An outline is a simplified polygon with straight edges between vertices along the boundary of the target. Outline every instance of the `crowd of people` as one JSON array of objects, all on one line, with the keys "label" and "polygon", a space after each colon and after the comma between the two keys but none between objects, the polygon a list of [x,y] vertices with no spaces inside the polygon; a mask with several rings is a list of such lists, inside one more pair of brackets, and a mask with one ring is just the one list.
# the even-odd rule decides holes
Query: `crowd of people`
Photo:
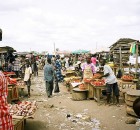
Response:
[{"label": "crowd of people", "polygon": [[[68,70],[67,69],[71,66],[73,66],[78,69],[78,72],[82,71],[81,72],[81,76],[83,80],[87,78],[92,78],[94,74],[102,68],[102,69],[104,73],[100,78],[104,78],[106,82],[106,86],[107,104],[111,104],[111,96],[113,91],[113,95],[116,96],[116,103],[119,107],[119,90],[116,76],[115,76],[113,71],[109,65],[106,65],[106,61],[105,59],[101,59],[99,62],[96,56],[88,55],[81,55],[77,57],[72,55],[69,58],[68,56],[60,58],[60,56],[54,56],[50,59],[51,58],[47,58],[47,62],[44,68],[44,78],[46,86],[46,91],[49,98],[52,96],[53,88],[54,90],[54,92],[59,92],[59,86],[58,82],[62,82],[64,77],[63,78],[62,71]],[[55,88],[54,86],[55,84]]]},{"label": "crowd of people", "polygon": [[[86,55],[81,55],[77,57],[76,55],[72,55],[64,57],[61,57],[58,55],[50,57],[47,56],[42,58],[35,57],[25,58],[23,61],[23,58],[15,57],[15,60],[8,67],[8,71],[13,71],[15,72],[17,77],[23,75],[23,79],[27,86],[28,93],[28,97],[30,97],[31,76],[34,75],[34,76],[38,76],[38,72],[39,64],[42,66],[39,68],[44,70],[44,77],[46,89],[46,93],[48,97],[48,98],[52,97],[53,92],[56,93],[60,92],[59,86],[59,82],[63,82],[64,78],[62,74],[62,72],[70,68],[68,67],[74,66],[76,71],[76,68],[77,70],[82,72],[81,77],[82,75],[82,79],[88,78],[92,78],[95,73],[100,70],[103,70],[103,75],[99,78],[105,78],[106,86],[106,93],[107,99],[106,101],[109,106],[111,103],[111,99],[112,91],[116,99],[117,106],[119,106],[119,90],[116,77],[110,66],[106,64],[106,60],[101,58],[98,62],[98,58],[96,56]],[[7,97],[8,93],[7,88],[8,90],[7,82],[6,78],[2,72],[2,68],[0,68],[0,103],[1,101],[0,108],[0,120],[1,124],[0,125],[0,129],[2,129],[13,130],[12,119],[8,111]],[[140,101],[139,97],[134,103],[133,108],[137,115],[139,116]],[[21,75],[19,74],[19,70],[24,74]]]}]

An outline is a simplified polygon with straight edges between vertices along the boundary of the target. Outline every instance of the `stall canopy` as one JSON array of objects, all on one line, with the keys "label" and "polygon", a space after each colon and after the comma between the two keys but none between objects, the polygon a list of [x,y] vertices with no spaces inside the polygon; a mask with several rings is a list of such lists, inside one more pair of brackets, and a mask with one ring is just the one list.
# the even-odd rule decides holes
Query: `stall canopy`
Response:
[{"label": "stall canopy", "polygon": [[130,53],[130,48],[132,44],[137,43],[138,47],[138,50],[140,50],[140,45],[139,41],[134,39],[128,38],[122,38],[120,39],[112,45],[110,47],[110,54],[114,55],[113,56],[113,60],[115,64],[120,66],[120,68],[128,66],[127,62],[129,61],[129,56],[131,52]]},{"label": "stall canopy", "polygon": [[122,38],[120,39],[112,45],[108,48],[110,48],[110,52],[119,52],[121,46],[121,50],[128,52],[129,52],[130,48],[130,44],[128,44],[136,41],[138,41],[133,39],[127,38]]},{"label": "stall canopy", "polygon": [[86,50],[76,50],[71,53],[73,54],[81,54],[90,53],[90,51]]},{"label": "stall canopy", "polygon": [[72,53],[69,51],[63,50],[65,51],[57,51],[56,54],[60,54],[61,56],[61,54],[66,55]]},{"label": "stall canopy", "polygon": [[0,47],[0,53],[15,52],[17,51],[12,48],[13,47],[6,46],[2,47]]}]

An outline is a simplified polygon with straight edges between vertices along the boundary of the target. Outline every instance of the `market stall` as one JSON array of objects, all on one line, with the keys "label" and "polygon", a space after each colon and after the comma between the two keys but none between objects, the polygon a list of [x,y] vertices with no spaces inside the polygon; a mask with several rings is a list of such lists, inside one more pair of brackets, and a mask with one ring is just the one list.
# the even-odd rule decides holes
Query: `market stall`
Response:
[{"label": "market stall", "polygon": [[[112,58],[115,66],[117,70],[120,69],[121,69],[123,73],[126,69],[124,68],[128,68],[129,69],[130,67],[128,61],[129,61],[129,57],[131,53],[130,50],[131,44],[135,42],[140,43],[136,41],[138,40],[136,40],[128,38],[122,38],[120,39],[112,45],[110,47],[110,55],[112,55]],[[140,50],[140,45],[138,45],[138,50]],[[113,69],[113,66],[112,67]]]},{"label": "market stall", "polygon": [[3,46],[5,47],[0,47],[0,64],[6,72],[8,69],[8,63],[12,63],[15,59],[14,58],[13,52],[17,51],[15,50],[11,47],[7,46]]}]

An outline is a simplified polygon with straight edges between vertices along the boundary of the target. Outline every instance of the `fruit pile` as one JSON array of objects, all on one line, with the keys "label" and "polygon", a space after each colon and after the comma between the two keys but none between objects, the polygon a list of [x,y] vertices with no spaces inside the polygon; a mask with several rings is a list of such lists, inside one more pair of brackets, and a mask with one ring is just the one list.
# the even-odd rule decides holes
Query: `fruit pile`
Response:
[{"label": "fruit pile", "polygon": [[91,82],[92,85],[97,86],[105,86],[105,80],[101,79],[102,80],[98,80]]},{"label": "fruit pile", "polygon": [[90,83],[92,79],[93,78],[84,78],[84,83]]},{"label": "fruit pile", "polygon": [[97,79],[101,77],[101,74],[97,73],[95,75],[94,73],[93,79]]},{"label": "fruit pile", "polygon": [[134,78],[134,76],[130,75],[123,75],[122,78],[122,80],[127,81],[132,81]]},{"label": "fruit pile", "polygon": [[78,89],[85,90],[86,88],[84,84],[80,84],[78,87],[80,88]]}]

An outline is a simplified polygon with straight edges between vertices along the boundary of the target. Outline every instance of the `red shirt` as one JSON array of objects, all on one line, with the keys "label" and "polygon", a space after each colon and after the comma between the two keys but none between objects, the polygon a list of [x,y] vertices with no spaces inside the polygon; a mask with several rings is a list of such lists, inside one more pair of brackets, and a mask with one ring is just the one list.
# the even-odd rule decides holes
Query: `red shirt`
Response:
[{"label": "red shirt", "polygon": [[8,93],[7,86],[7,80],[2,72],[0,70],[0,130],[13,130],[12,119],[12,117],[9,113],[8,105],[7,100]]}]

